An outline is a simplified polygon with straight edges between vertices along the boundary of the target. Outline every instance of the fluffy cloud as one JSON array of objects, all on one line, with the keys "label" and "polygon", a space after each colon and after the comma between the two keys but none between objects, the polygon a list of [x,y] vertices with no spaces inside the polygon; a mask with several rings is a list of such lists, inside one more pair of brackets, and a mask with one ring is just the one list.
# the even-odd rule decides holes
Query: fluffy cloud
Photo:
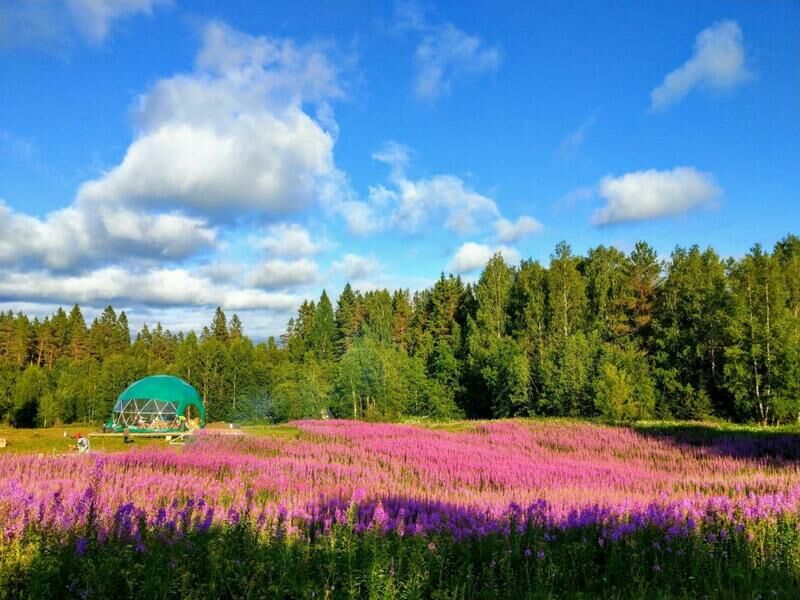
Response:
[{"label": "fluffy cloud", "polygon": [[363,236],[369,235],[386,229],[387,225],[387,221],[385,217],[381,212],[381,208],[359,200],[348,200],[337,203],[333,208],[344,220],[347,228],[350,232],[356,235]]},{"label": "fluffy cloud", "polygon": [[402,173],[404,168],[408,165],[410,158],[411,150],[406,146],[395,141],[388,141],[378,150],[372,154],[372,158],[380,162],[390,165],[395,172]]},{"label": "fluffy cloud", "polygon": [[500,219],[495,222],[495,231],[498,240],[503,243],[512,243],[517,241],[532,234],[540,232],[543,228],[542,224],[535,219],[529,216],[521,216],[514,222],[504,219]]},{"label": "fluffy cloud", "polygon": [[214,214],[243,212],[261,214],[275,214],[301,210],[319,199],[328,200],[336,194],[344,176],[335,168],[333,158],[334,134],[305,111],[307,103],[324,106],[326,101],[342,96],[335,67],[318,47],[298,47],[290,41],[248,36],[216,22],[205,27],[203,46],[197,59],[195,72],[161,80],[137,101],[136,114],[137,132],[121,163],[100,178],[81,185],[78,198],[85,201],[154,203]]},{"label": "fluffy cloud", "polygon": [[216,285],[213,281],[182,268],[157,268],[141,271],[130,271],[117,266],[112,266],[74,275],[55,276],[50,271],[0,271],[0,299],[11,299],[90,304],[114,302],[166,306],[210,306],[219,305],[232,310],[243,309],[256,309],[286,311],[296,307],[300,300],[291,294],[279,293],[269,293],[256,289]]},{"label": "fluffy cloud", "polygon": [[265,250],[272,255],[283,256],[311,256],[321,251],[327,244],[323,241],[313,241],[308,231],[302,226],[295,224],[280,223],[269,227],[265,238],[257,242],[257,246]]},{"label": "fluffy cloud", "polygon": [[318,279],[318,268],[316,262],[306,259],[290,261],[278,259],[271,259],[260,263],[251,274],[249,281],[252,286],[269,290],[291,288],[313,283]]},{"label": "fluffy cloud", "polygon": [[[121,163],[100,177],[81,185],[73,205],[40,218],[18,213],[0,204],[0,264],[24,260],[60,270],[132,257],[177,261],[217,244],[218,230],[207,223],[210,218],[226,224],[243,214],[269,215],[301,210],[314,202],[332,203],[347,183],[333,163],[334,136],[321,124],[335,125],[325,103],[342,95],[336,69],[319,47],[298,47],[290,41],[247,36],[216,22],[205,27],[195,72],[161,80],[136,101],[136,134]],[[275,229],[264,243],[276,249],[281,245],[288,255],[308,255],[315,246],[300,229]],[[145,6],[140,0],[114,3],[84,1],[81,7],[98,17]],[[315,119],[305,111],[308,105],[316,106],[321,117]]]},{"label": "fluffy cloud", "polygon": [[714,90],[726,90],[748,80],[750,75],[745,63],[745,53],[742,41],[743,36],[739,25],[733,21],[728,20],[715,23],[698,34],[695,41],[693,54],[688,61],[668,74],[660,85],[651,91],[651,109],[656,110],[662,109],[682,99],[696,87],[702,87]]},{"label": "fluffy cloud", "polygon": [[[0,207],[0,261],[30,260],[54,268],[69,268],[83,261],[103,261],[132,256],[177,260],[214,245],[218,232],[205,221],[210,214],[224,221],[243,213],[274,214],[300,210],[316,201],[329,202],[338,192],[345,178],[333,165],[333,135],[304,110],[308,104],[317,106],[330,124],[330,114],[324,110],[325,102],[342,95],[336,70],[319,47],[296,47],[292,42],[244,35],[216,22],[206,26],[195,72],[162,80],[136,102],[136,135],[121,163],[99,178],[81,185],[73,205],[39,219]],[[86,2],[80,6],[98,19],[146,5],[139,0],[124,2]],[[292,252],[303,252],[302,232],[287,230],[282,232]]]},{"label": "fluffy cloud", "polygon": [[408,161],[408,149],[391,141],[380,150],[373,154],[373,158],[390,165],[391,169],[388,186],[380,185],[370,186],[367,201],[349,200],[338,205],[337,210],[344,218],[351,232],[363,235],[392,229],[410,233],[420,232],[426,225],[442,223],[448,229],[462,235],[478,231],[480,223],[499,217],[500,213],[494,200],[473,190],[460,177],[444,174],[413,180],[406,175],[405,168]]},{"label": "fluffy cloud", "polygon": [[0,264],[14,264],[20,262],[40,263],[54,269],[66,269],[87,261],[105,262],[115,259],[135,257],[177,260],[189,256],[202,249],[216,245],[216,230],[208,226],[204,220],[173,213],[153,214],[132,211],[121,206],[87,206],[81,203],[50,213],[42,219],[14,211],[0,200]]},{"label": "fluffy cloud", "polygon": [[350,281],[360,281],[372,276],[379,272],[380,265],[376,258],[361,256],[355,254],[347,253],[341,260],[332,262],[332,268],[334,272],[344,277]]},{"label": "fluffy cloud", "polygon": [[199,273],[209,278],[216,283],[224,283],[233,282],[239,279],[245,273],[245,268],[243,264],[236,262],[221,260],[216,260],[205,265],[198,269]]},{"label": "fluffy cloud", "polygon": [[439,212],[443,213],[444,227],[460,234],[466,234],[476,231],[479,220],[499,215],[495,201],[470,189],[460,178],[452,175],[438,175],[414,181],[403,177],[395,178],[395,189],[388,189],[381,186],[371,189],[371,195],[380,203],[391,200],[396,206],[390,218],[392,226],[404,231],[413,232],[418,231],[427,222],[431,215]]},{"label": "fluffy cloud", "polygon": [[700,172],[691,167],[677,167],[671,170],[662,171],[652,170],[631,172],[618,177],[606,176],[601,180],[598,190],[599,195],[606,200],[606,205],[594,214],[591,222],[601,225],[613,223],[651,219],[684,213],[700,206],[708,203],[720,195],[721,191],[709,174]]},{"label": "fluffy cloud", "polygon": [[460,274],[472,272],[482,268],[494,254],[499,252],[507,263],[512,264],[520,261],[520,255],[516,250],[507,246],[501,246],[493,248],[487,245],[471,242],[467,242],[461,246],[451,260],[448,266],[449,270]]}]

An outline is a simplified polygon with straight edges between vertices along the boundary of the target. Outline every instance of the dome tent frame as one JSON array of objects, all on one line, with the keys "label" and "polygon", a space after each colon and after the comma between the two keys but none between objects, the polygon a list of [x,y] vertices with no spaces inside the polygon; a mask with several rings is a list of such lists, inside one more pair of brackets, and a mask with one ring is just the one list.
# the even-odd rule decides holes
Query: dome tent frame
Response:
[{"label": "dome tent frame", "polygon": [[195,388],[180,378],[166,375],[155,375],[136,381],[123,391],[114,406],[111,417],[105,428],[121,433],[126,427],[133,433],[167,433],[182,431],[189,422],[189,413],[193,410],[197,416],[197,424],[201,429],[206,424],[206,412],[202,401]]}]

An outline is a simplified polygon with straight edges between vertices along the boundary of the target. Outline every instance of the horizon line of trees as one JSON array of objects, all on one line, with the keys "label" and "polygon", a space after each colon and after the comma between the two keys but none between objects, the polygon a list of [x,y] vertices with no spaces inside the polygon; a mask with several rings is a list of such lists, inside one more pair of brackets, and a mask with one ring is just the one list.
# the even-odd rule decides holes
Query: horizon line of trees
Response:
[{"label": "horizon line of trees", "polygon": [[106,420],[117,397],[128,384],[149,374],[168,373],[181,377],[199,389],[211,420],[283,420],[324,417],[389,420],[405,417],[450,418],[496,418],[533,415],[600,417],[615,420],[654,418],[697,419],[712,417],[770,424],[800,421],[800,238],[788,234],[769,252],[757,244],[744,257],[722,259],[712,248],[676,248],[668,261],[660,261],[652,247],[640,241],[628,255],[613,247],[599,246],[578,257],[565,242],[558,244],[547,265],[528,259],[512,267],[498,254],[491,258],[474,285],[443,273],[432,287],[412,294],[407,290],[357,292],[348,283],[334,304],[324,290],[317,301],[304,301],[278,342],[273,337],[257,345],[245,335],[237,315],[228,319],[220,307],[200,335],[144,325],[132,341],[125,311],[118,313],[109,305],[88,327],[77,304],[68,314],[62,308],[42,321],[9,311],[0,315],[0,420],[19,426],[48,426],[56,423]]}]

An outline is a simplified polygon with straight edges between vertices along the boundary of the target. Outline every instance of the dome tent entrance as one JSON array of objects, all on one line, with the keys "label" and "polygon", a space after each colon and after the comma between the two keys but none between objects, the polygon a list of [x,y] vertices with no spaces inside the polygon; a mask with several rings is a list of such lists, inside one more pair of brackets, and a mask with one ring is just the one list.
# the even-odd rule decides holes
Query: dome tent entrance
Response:
[{"label": "dome tent entrance", "polygon": [[123,391],[113,408],[111,421],[105,426],[113,431],[122,431],[127,427],[133,433],[150,432],[164,432],[179,431],[187,427],[204,427],[206,418],[205,409],[198,393],[191,385],[179,378],[166,375],[155,375],[136,381]]}]

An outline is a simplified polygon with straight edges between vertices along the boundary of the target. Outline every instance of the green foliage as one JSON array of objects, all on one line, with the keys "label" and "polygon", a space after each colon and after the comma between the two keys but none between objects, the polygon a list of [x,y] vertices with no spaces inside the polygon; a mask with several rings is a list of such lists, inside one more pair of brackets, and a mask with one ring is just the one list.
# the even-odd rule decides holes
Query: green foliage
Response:
[{"label": "green foliage", "polygon": [[324,418],[328,416],[331,405],[331,389],[333,378],[333,362],[319,362],[309,358],[303,363],[303,368],[299,369],[291,363],[284,363],[280,371],[276,375],[276,382],[273,384],[268,412],[275,420],[282,421],[307,418]]},{"label": "green foliage", "polygon": [[36,425],[40,402],[43,397],[51,394],[47,373],[38,366],[30,365],[25,370],[20,377],[15,386],[13,397],[13,406],[12,423],[18,427],[32,427]]},{"label": "green foliage", "polygon": [[787,410],[787,406],[797,402],[797,393],[798,319],[796,309],[793,305],[792,288],[782,271],[782,266],[791,260],[785,253],[798,251],[782,248],[778,257],[772,256],[757,245],[742,260],[729,265],[732,309],[727,328],[729,343],[725,349],[725,385],[735,399],[735,408],[742,418],[755,418],[764,423],[780,419],[781,414],[792,413],[793,409]]},{"label": "green foliage", "polygon": [[493,344],[486,357],[481,369],[481,374],[485,382],[491,404],[493,417],[509,417],[529,414],[531,409],[528,402],[529,366],[527,358],[513,339],[506,337]]},{"label": "green foliage", "polygon": [[[633,420],[652,419],[656,413],[657,393],[654,379],[651,374],[651,369],[646,354],[634,345],[620,346],[606,343],[602,347],[602,351],[600,355],[600,367],[597,382],[604,381],[609,382],[607,374],[602,371],[610,366],[614,368],[620,380],[624,380],[624,386],[628,388],[628,394],[620,405],[623,409],[619,416],[613,417],[605,413],[598,403],[599,398],[595,399],[596,406],[604,416],[619,420]],[[698,418],[702,417],[702,410],[696,412]]]},{"label": "green foliage", "polygon": [[634,420],[638,418],[638,412],[633,393],[633,389],[627,372],[611,363],[605,363],[601,366],[599,375],[595,382],[595,404],[602,417],[614,421]]},{"label": "green foliage", "polygon": [[360,328],[360,322],[361,318],[360,311],[359,300],[354,293],[349,283],[347,283],[339,297],[335,314],[335,321],[337,332],[337,355],[339,356],[347,350],[358,335]]},{"label": "green foliage", "polygon": [[594,336],[590,339],[582,332],[569,335],[566,339],[555,340],[547,355],[544,367],[544,384],[539,401],[540,411],[544,414],[567,416],[588,415],[594,413],[592,397],[592,380],[594,373],[594,362],[599,349],[599,340]]},{"label": "green foliage", "polygon": [[712,249],[702,252],[695,246],[688,250],[677,248],[673,253],[657,302],[658,319],[655,325],[655,360],[659,385],[672,414],[680,418],[699,419],[711,414],[713,410],[711,398],[715,398],[720,412],[725,410],[727,392],[723,388],[725,329],[731,302],[728,292],[724,264]]},{"label": "green foliage", "polygon": [[776,424],[800,421],[800,238],[788,235],[769,252],[757,245],[743,258],[723,260],[712,249],[676,248],[668,261],[660,261],[652,247],[640,241],[629,254],[601,245],[578,257],[566,243],[558,243],[547,266],[525,259],[518,266],[507,265],[499,254],[491,258],[476,283],[467,285],[457,276],[442,274],[429,289],[359,292],[346,285],[334,303],[324,290],[318,301],[304,300],[278,341],[252,342],[237,314],[228,319],[220,306],[201,332],[173,333],[160,325],[143,325],[132,344],[126,315],[108,305],[88,328],[78,305],[40,320],[10,312],[0,313],[0,420],[27,425],[105,419],[118,393],[138,377],[164,372],[184,378],[199,390],[211,420],[275,420],[327,416],[382,419],[461,416],[487,418],[532,414],[579,417],[601,414],[611,419],[660,418],[697,419],[712,417]]},{"label": "green foliage", "polygon": [[350,524],[336,524],[328,533],[290,539],[282,526],[261,534],[246,525],[216,526],[205,532],[191,531],[175,543],[143,530],[140,545],[110,540],[101,545],[92,531],[85,532],[85,549],[77,555],[78,537],[36,532],[0,546],[0,598],[179,598],[183,599],[228,598],[476,598],[522,599],[579,598],[762,598],[791,599],[800,595],[797,558],[800,553],[800,533],[795,518],[781,518],[776,522],[755,524],[711,543],[702,528],[692,535],[665,540],[663,532],[646,528],[616,542],[597,543],[603,532],[592,526],[553,531],[538,527],[512,528],[508,536],[495,534],[459,540],[445,534],[405,535],[369,530],[358,534]]},{"label": "green foliage", "polygon": [[335,322],[333,309],[327,293],[323,290],[322,294],[319,301],[316,306],[313,319],[313,323],[310,329],[308,339],[308,348],[318,360],[330,360],[334,358],[336,349],[337,331]]},{"label": "green foliage", "polygon": [[352,345],[339,362],[335,381],[336,407],[335,413],[339,416],[350,418],[375,420],[396,419],[403,413],[407,381],[403,379],[400,351],[372,336],[366,336]]},{"label": "green foliage", "polygon": [[555,252],[552,256],[548,273],[548,291],[549,327],[553,337],[559,338],[562,342],[575,332],[580,330],[585,321],[586,299],[585,289],[587,284],[578,269],[580,259],[574,256],[570,247],[566,242],[562,242],[557,245]]}]

